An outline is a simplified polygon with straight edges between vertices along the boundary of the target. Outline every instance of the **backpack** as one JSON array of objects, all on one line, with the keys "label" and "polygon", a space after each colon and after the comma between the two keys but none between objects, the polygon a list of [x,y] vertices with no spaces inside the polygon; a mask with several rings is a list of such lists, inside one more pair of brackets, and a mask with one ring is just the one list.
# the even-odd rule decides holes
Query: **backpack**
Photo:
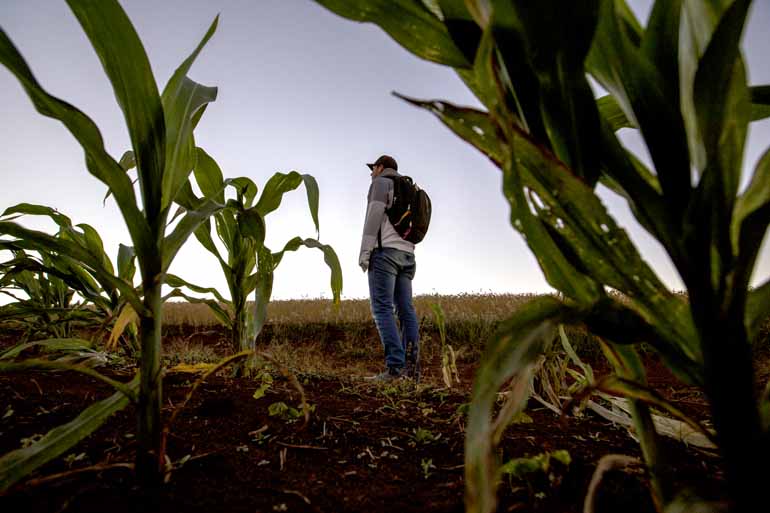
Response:
[{"label": "backpack", "polygon": [[405,176],[389,176],[394,185],[394,194],[392,206],[385,211],[391,223],[395,229],[403,239],[416,244],[422,241],[426,234],[429,226],[431,215],[431,202],[428,194],[414,183],[411,177]]}]

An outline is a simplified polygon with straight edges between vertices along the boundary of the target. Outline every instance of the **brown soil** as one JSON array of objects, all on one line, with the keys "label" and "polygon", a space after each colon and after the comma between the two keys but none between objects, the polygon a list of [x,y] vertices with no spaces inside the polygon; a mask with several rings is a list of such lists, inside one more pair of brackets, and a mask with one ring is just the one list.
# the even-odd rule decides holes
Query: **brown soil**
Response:
[{"label": "brown soil", "polygon": [[[279,401],[296,407],[300,398],[287,381],[278,376],[263,398],[253,399],[261,381],[217,375],[200,387],[173,427],[167,452],[174,463],[190,458],[170,474],[170,480],[159,492],[140,492],[130,469],[122,468],[69,475],[49,482],[24,481],[0,500],[0,510],[7,512],[125,512],[136,511],[223,512],[463,512],[463,466],[464,418],[457,409],[468,401],[473,364],[464,362],[459,368],[465,379],[460,389],[440,389],[439,361],[434,355],[424,363],[425,386],[378,387],[364,383],[359,376],[299,373],[308,401],[314,408],[309,424],[268,415],[268,406]],[[564,420],[533,402],[528,412],[533,422],[514,424],[507,431],[500,448],[502,460],[564,449],[573,459],[568,467],[555,463],[549,476],[534,476],[528,481],[505,478],[500,487],[500,511],[579,512],[598,460],[607,453],[641,457],[639,447],[626,430],[589,413]],[[85,406],[112,393],[110,387],[80,374],[31,372],[23,375],[0,375],[0,415],[14,411],[0,421],[0,455],[19,447],[22,439],[44,432],[75,417]],[[38,478],[91,465],[133,461],[136,429],[133,406],[126,408],[71,451],[70,463],[63,457],[43,467],[30,478]],[[719,498],[725,488],[717,457],[670,440],[664,445],[679,489],[691,489],[705,498]],[[597,512],[654,512],[643,471],[614,471],[606,475],[597,496]],[[708,415],[701,393],[681,386],[652,358],[649,365],[650,382],[682,409],[702,420]],[[177,373],[165,377],[165,417],[182,401],[194,376]],[[366,370],[376,370],[378,362],[374,357],[364,363]],[[348,369],[350,361],[331,361],[331,365]],[[416,440],[427,429],[434,440]]]}]

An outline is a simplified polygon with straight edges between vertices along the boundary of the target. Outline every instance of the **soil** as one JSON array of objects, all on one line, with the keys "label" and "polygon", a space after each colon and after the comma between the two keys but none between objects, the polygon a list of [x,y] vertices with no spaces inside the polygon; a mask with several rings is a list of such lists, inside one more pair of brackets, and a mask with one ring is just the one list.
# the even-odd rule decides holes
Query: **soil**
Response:
[{"label": "soil", "polygon": [[[463,446],[465,433],[463,407],[468,401],[474,366],[471,361],[460,364],[461,386],[448,389],[441,387],[440,362],[435,356],[423,362],[424,384],[372,385],[353,375],[297,374],[313,411],[309,422],[269,415],[269,407],[278,401],[297,408],[301,396],[278,372],[263,398],[253,398],[262,378],[232,378],[221,372],[200,386],[172,426],[168,442],[168,454],[175,467],[166,486],[152,492],[138,489],[131,468],[119,467],[78,473],[70,471],[99,464],[133,463],[136,425],[134,407],[127,407],[63,457],[44,466],[0,499],[3,512],[131,512],[135,511],[222,512],[459,512],[464,510]],[[588,412],[581,417],[561,417],[532,401],[527,412],[532,421],[510,425],[501,442],[501,461],[565,449],[572,459],[569,465],[553,462],[548,475],[532,474],[528,480],[505,477],[499,487],[500,511],[580,512],[599,458],[612,453],[641,458],[639,447],[627,430]],[[21,440],[42,433],[75,417],[86,406],[113,393],[109,386],[81,374],[30,372],[0,377],[0,455],[20,447]],[[674,470],[676,490],[690,489],[704,498],[720,498],[725,485],[717,456],[666,438],[664,449]],[[596,495],[596,512],[653,513],[646,474],[637,468],[608,472]],[[682,386],[652,357],[647,364],[650,383],[683,410],[701,420],[708,420],[707,406],[699,391]],[[187,393],[196,375],[170,372],[164,380],[164,415],[166,419]],[[113,376],[127,382],[132,373],[111,370]],[[378,367],[374,355],[365,365],[373,371]],[[60,473],[65,475],[47,481],[40,478]],[[332,362],[342,368],[351,362]]]}]

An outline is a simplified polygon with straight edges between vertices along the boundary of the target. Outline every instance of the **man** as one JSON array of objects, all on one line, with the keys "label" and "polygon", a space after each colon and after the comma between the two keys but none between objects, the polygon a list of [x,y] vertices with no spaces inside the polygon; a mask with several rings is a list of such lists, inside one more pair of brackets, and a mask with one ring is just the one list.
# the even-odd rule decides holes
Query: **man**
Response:
[{"label": "man", "polygon": [[[383,155],[372,164],[366,164],[371,170],[372,183],[368,193],[368,202],[359,259],[359,264],[364,272],[368,272],[371,309],[384,349],[386,368],[384,372],[365,379],[378,382],[391,381],[405,376],[419,381],[419,345],[418,322],[412,299],[412,282],[416,268],[413,243],[403,239],[393,226],[386,213],[394,201],[394,181],[389,177],[399,177],[397,163],[391,156]],[[396,315],[400,324],[400,329],[396,322]]]}]

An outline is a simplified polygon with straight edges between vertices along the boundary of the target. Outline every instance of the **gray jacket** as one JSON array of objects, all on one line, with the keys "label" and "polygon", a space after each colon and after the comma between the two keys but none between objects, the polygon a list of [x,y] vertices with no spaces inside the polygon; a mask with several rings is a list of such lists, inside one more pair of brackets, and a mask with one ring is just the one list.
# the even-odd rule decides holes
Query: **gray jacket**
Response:
[{"label": "gray jacket", "polygon": [[392,176],[400,176],[395,170],[387,168],[377,177],[373,178],[368,194],[368,199],[366,215],[359,258],[359,264],[366,272],[372,251],[377,245],[378,229],[381,234],[382,247],[392,248],[414,253],[414,244],[401,238],[391,223],[385,212],[386,209],[391,207],[393,203],[394,189],[393,181],[385,177]]}]

